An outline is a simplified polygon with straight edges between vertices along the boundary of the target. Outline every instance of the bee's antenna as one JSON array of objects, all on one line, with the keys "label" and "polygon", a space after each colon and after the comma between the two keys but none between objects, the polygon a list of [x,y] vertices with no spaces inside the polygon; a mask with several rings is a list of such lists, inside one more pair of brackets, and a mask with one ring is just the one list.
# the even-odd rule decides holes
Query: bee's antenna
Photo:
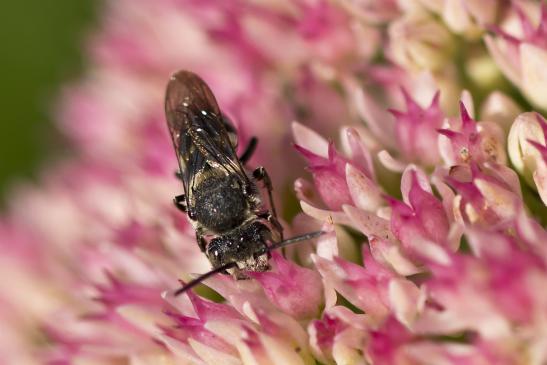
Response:
[{"label": "bee's antenna", "polygon": [[311,239],[316,238],[322,235],[327,232],[321,231],[314,231],[316,232],[312,232],[302,235],[298,236],[284,240],[285,241],[278,242],[269,247],[268,248],[268,252],[281,248],[285,247],[298,242]]},{"label": "bee's antenna", "polygon": [[216,274],[234,267],[237,266],[235,262],[230,262],[199,276],[175,291],[173,296],[177,296],[185,292],[210,277]]}]

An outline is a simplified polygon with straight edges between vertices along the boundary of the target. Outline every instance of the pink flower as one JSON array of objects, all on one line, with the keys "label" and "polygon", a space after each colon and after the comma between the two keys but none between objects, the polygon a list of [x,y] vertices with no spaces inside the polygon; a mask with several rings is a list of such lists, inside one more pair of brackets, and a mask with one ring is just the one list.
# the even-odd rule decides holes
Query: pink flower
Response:
[{"label": "pink flower", "polygon": [[531,186],[535,186],[539,193],[544,203],[547,204],[547,149],[546,145],[547,127],[547,123],[543,117],[537,113],[523,113],[516,118],[509,133],[508,140],[508,145],[509,155],[516,170],[520,172]]},{"label": "pink flower", "polygon": [[316,316],[320,309],[323,300],[322,285],[320,278],[316,271],[300,267],[286,260],[277,253],[273,253],[272,261],[275,266],[274,272],[260,272],[252,273],[251,276],[261,284],[267,297],[277,306],[286,313],[298,319],[303,318],[312,318]]},{"label": "pink flower", "polygon": [[[418,181],[416,172],[412,170],[410,188],[406,197],[407,204],[400,202],[394,199],[390,199],[390,204],[392,209],[391,220],[391,230],[407,251],[408,255],[414,256],[421,249],[416,247],[424,244],[424,241],[430,241],[440,245],[444,245],[448,244],[449,220],[445,212],[441,202],[434,197],[431,192],[423,189]],[[426,187],[430,190],[429,186]]]},{"label": "pink flower", "polygon": [[325,311],[321,319],[310,322],[308,329],[313,355],[320,361],[324,363],[331,364],[340,363],[349,359],[356,361],[362,360],[362,348],[366,342],[367,332],[369,327],[368,323],[367,316],[362,314],[356,314],[347,308],[342,306],[335,306]]},{"label": "pink flower", "polygon": [[439,104],[439,92],[436,93],[427,109],[421,108],[412,98],[405,89],[402,89],[407,109],[406,113],[395,110],[390,110],[397,120],[396,125],[397,140],[406,159],[418,163],[426,165],[433,165],[440,161],[440,156],[436,147],[438,138],[437,129],[441,127],[444,117]]},{"label": "pink flower", "polygon": [[[439,133],[448,138],[449,144],[445,141],[440,149],[446,164],[451,165],[463,163],[466,164],[472,161],[476,163],[492,162],[504,164],[506,159],[505,154],[504,147],[503,135],[496,124],[490,124],[486,122],[478,123],[471,118],[463,102],[460,102],[460,124],[457,131],[453,129],[440,129]],[[452,121],[452,123],[457,125],[458,121]]]},{"label": "pink flower", "polygon": [[[547,6],[543,3],[525,3],[515,2],[504,24],[493,28],[494,34],[485,36],[485,41],[492,56],[506,77],[519,87],[529,100],[535,105],[542,108],[547,108],[546,100],[542,96],[547,88],[547,74],[543,66],[547,60]],[[520,26],[515,25],[520,22]]]},{"label": "pink flower", "polygon": [[[544,211],[534,191],[521,189],[519,174],[545,198],[544,170],[547,163],[545,120],[536,112],[519,114],[530,106],[509,98],[519,90],[541,108],[544,31],[537,7],[520,1],[509,8],[504,2],[451,1],[421,2],[322,0],[274,1],[122,0],[107,5],[98,31],[91,36],[88,74],[64,89],[58,109],[58,126],[73,144],[73,154],[46,169],[38,184],[17,185],[0,220],[0,318],[5,328],[0,337],[0,362],[11,364],[294,364],[544,364],[547,360],[547,296],[547,231],[536,219],[544,219]],[[162,105],[168,75],[180,68],[195,71],[211,86],[223,111],[237,126],[239,153],[251,136],[259,136],[259,145],[249,167],[263,164],[272,176],[276,201],[286,237],[321,229],[326,233],[315,240],[272,253],[269,272],[250,272],[246,281],[219,274],[176,298],[172,291],[211,266],[196,244],[193,226],[170,202],[183,189],[173,175],[177,165],[165,125]],[[488,27],[494,34],[484,36],[490,52],[512,83],[501,94],[495,83],[477,84],[472,72],[475,54],[494,62],[474,39]],[[507,164],[504,145],[507,137],[512,166]],[[494,26],[494,12],[509,18]],[[302,155],[311,175],[305,178]],[[511,26],[511,18],[518,20],[516,34]],[[457,45],[452,31],[463,34]]]},{"label": "pink flower", "polygon": [[520,187],[516,175],[510,170],[502,170],[506,175],[500,175],[496,168],[484,168],[483,170],[474,164],[469,168],[463,167],[453,168],[449,176],[447,176],[446,181],[457,193],[454,203],[454,211],[455,219],[461,222],[470,222],[474,224],[481,224],[488,225],[503,222],[505,219],[514,217],[518,208],[518,202],[520,198]]},{"label": "pink flower", "polygon": [[451,56],[453,43],[451,40],[451,35],[444,25],[431,16],[423,9],[418,7],[409,11],[400,18],[394,21],[390,24],[389,31],[390,43],[389,54],[393,61],[405,68],[412,70],[431,70],[433,71],[441,69]]},{"label": "pink flower", "polygon": [[[349,128],[342,136],[345,145],[352,157],[353,162],[340,155],[332,142],[328,143],[320,136],[300,125],[294,125],[293,128],[296,140],[302,144],[295,144],[296,149],[308,160],[309,169],[313,176],[316,189],[323,200],[331,210],[341,210],[343,205],[351,203],[352,199],[360,200],[364,206],[374,210],[380,203],[380,191],[374,182],[374,171],[370,154],[367,150],[357,131]],[[372,188],[370,192],[363,196],[357,186],[365,186]],[[334,196],[331,191],[338,191]]]},{"label": "pink flower", "polygon": [[[338,155],[332,143],[330,143],[328,149],[328,156],[326,159],[316,155],[296,145],[296,147],[308,160],[310,164],[310,169],[313,175],[316,188],[323,199],[329,207],[334,210],[340,210],[342,205],[351,201],[351,197],[344,178],[344,169],[347,162]],[[331,191],[337,191],[338,195],[332,195]]]}]

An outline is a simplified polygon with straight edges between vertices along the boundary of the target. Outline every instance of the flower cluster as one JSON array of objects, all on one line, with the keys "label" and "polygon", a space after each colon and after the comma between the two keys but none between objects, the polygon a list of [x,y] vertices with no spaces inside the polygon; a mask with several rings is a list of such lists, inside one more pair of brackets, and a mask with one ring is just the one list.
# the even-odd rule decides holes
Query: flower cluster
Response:
[{"label": "flower cluster", "polygon": [[[73,145],[73,155],[47,169],[38,185],[18,185],[10,195],[9,208],[0,219],[0,317],[5,328],[0,335],[0,362],[8,364],[375,364],[544,364],[547,360],[547,230],[541,226],[547,221],[547,101],[547,6],[539,2],[520,0],[357,1],[345,0],[252,1],[248,0],[122,0],[106,3],[100,27],[89,39],[90,68],[83,79],[65,87],[57,109],[59,128]],[[211,267],[197,246],[192,225],[170,202],[182,190],[173,173],[177,165],[163,117],[164,88],[171,72],[188,68],[208,81],[223,110],[237,126],[240,149],[251,136],[259,136],[259,146],[250,166],[264,165],[272,175],[276,200],[287,237],[319,229],[326,233],[313,241],[272,253],[270,272],[250,272],[248,281],[224,275],[212,276],[194,290],[175,297],[172,290]]]}]

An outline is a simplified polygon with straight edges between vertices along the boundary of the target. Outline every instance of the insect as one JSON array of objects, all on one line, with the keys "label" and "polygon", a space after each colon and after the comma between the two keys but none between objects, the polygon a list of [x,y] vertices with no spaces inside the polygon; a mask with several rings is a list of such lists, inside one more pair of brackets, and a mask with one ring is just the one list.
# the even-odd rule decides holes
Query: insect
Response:
[{"label": "insect", "polygon": [[[197,243],[209,260],[213,269],[177,290],[174,294],[179,295],[212,275],[219,273],[228,273],[239,279],[247,278],[245,271],[265,271],[269,269],[270,251],[290,244],[319,236],[323,232],[314,232],[283,241],[283,230],[278,220],[272,196],[272,185],[269,175],[262,166],[249,173],[244,167],[253,154],[257,144],[257,138],[252,138],[240,157],[236,153],[238,135],[232,123],[221,111],[211,90],[201,78],[192,72],[181,70],[172,75],[166,89],[165,106],[166,119],[179,165],[178,176],[184,187],[184,193],[173,198],[175,206],[187,214],[195,230]],[[258,184],[262,183],[267,192],[269,208],[263,203]]]}]

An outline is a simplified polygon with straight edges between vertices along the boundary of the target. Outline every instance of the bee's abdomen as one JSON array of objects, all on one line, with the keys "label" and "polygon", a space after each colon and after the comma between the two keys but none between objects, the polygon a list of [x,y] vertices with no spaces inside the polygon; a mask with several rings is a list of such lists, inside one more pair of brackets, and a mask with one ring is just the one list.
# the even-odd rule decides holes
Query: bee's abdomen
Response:
[{"label": "bee's abdomen", "polygon": [[239,225],[245,220],[245,215],[247,208],[246,199],[237,179],[226,176],[210,176],[202,181],[196,188],[194,194],[194,209],[197,221],[210,230],[219,233],[230,230]]}]

